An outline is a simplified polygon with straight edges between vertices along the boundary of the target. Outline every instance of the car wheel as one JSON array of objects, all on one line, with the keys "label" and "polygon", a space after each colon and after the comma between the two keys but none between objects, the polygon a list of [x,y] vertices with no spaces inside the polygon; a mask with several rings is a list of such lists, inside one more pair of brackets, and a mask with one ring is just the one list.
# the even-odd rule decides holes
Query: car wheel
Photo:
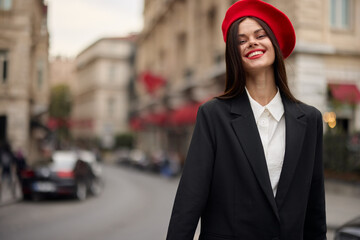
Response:
[{"label": "car wheel", "polygon": [[34,193],[30,195],[32,196],[31,197],[32,201],[38,202],[39,201],[43,199],[43,196],[38,193]]},{"label": "car wheel", "polygon": [[102,191],[103,187],[103,184],[101,180],[99,179],[94,179],[91,181],[90,190],[91,194],[95,196],[99,195]]},{"label": "car wheel", "polygon": [[85,183],[81,182],[79,182],[78,184],[77,182],[75,197],[79,200],[81,201],[86,199],[87,195],[87,188]]},{"label": "car wheel", "polygon": [[32,200],[32,194],[23,194],[23,200],[26,201]]}]

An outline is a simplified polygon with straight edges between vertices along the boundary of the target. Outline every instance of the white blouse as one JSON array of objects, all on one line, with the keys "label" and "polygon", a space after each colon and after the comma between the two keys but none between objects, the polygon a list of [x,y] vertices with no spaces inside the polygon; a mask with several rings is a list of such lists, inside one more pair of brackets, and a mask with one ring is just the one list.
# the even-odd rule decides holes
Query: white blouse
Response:
[{"label": "white blouse", "polygon": [[285,122],[284,109],[282,101],[279,90],[275,96],[266,106],[262,106],[251,97],[247,89],[245,88],[249,98],[251,107],[253,112],[259,133],[263,147],[270,179],[273,191],[274,197],[276,194],[277,188],[283,164],[284,157],[285,151]]}]

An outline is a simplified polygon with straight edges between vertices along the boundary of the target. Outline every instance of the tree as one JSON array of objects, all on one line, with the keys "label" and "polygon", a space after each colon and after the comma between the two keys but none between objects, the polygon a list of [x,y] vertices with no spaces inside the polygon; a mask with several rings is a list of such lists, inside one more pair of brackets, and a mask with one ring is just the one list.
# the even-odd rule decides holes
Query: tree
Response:
[{"label": "tree", "polygon": [[70,136],[69,126],[68,125],[70,117],[72,106],[72,101],[71,92],[69,86],[64,84],[59,84],[59,85],[52,87],[50,95],[50,102],[49,113],[50,117],[56,124],[55,130],[57,135],[57,139],[61,148],[62,142],[69,140]]},{"label": "tree", "polygon": [[64,84],[60,84],[60,85],[55,86],[51,89],[50,102],[50,116],[56,118],[60,118],[65,119],[69,117],[71,112],[72,103],[71,94],[69,86],[68,86]]}]

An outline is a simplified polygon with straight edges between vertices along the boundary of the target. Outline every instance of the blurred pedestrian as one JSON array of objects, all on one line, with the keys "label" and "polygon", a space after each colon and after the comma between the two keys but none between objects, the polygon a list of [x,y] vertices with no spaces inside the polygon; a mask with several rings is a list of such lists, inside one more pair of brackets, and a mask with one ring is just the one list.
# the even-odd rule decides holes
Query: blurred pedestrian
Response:
[{"label": "blurred pedestrian", "polygon": [[16,172],[18,179],[21,184],[22,181],[21,173],[25,168],[26,170],[27,164],[26,159],[21,150],[20,149],[16,152],[15,156],[16,164]]},{"label": "blurred pedestrian", "polygon": [[197,120],[184,168],[177,192],[167,235],[167,240],[192,240],[200,217],[201,227],[200,239],[206,240],[225,239],[257,240],[262,239],[289,239],[293,240],[312,239],[326,239],[326,231],[324,185],[322,161],[322,115],[317,109],[302,103],[293,96],[288,86],[284,61],[291,53],[295,46],[295,32],[291,22],[285,14],[271,5],[260,0],[240,0],[233,4],[227,11],[222,25],[223,37],[226,44],[226,84],[224,93],[201,106],[198,111]]},{"label": "blurred pedestrian", "polygon": [[6,140],[5,142],[1,143],[0,146],[0,169],[1,174],[0,191],[0,198],[1,200],[1,195],[4,186],[8,186],[7,187],[11,192],[14,198],[15,196],[15,189],[16,191],[15,185],[16,187],[15,175],[16,161],[10,145]]},{"label": "blurred pedestrian", "polygon": [[161,168],[161,174],[166,177],[174,177],[179,173],[180,169],[180,160],[177,153],[175,152],[169,151],[171,152],[165,151],[163,151],[161,157],[162,161]]}]

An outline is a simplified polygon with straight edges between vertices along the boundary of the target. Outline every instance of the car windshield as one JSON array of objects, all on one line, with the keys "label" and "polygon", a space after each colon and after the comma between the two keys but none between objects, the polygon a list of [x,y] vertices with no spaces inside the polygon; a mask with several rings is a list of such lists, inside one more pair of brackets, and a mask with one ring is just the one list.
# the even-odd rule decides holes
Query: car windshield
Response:
[{"label": "car windshield", "polygon": [[66,170],[73,169],[77,159],[77,155],[73,152],[55,152],[53,155],[52,160],[53,160],[51,164],[52,168],[55,170]]}]

